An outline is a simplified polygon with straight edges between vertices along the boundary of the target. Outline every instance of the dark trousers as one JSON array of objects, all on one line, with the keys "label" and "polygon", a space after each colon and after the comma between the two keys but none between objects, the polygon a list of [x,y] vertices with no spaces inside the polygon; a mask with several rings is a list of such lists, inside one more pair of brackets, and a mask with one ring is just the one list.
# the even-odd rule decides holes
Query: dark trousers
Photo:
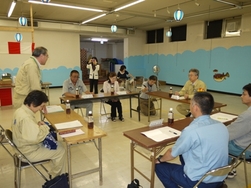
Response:
[{"label": "dark trousers", "polygon": [[119,115],[119,118],[122,118],[123,117],[122,112],[122,106],[120,100],[116,99],[117,100],[110,100],[106,102],[107,104],[111,105],[111,117],[113,118],[117,116],[116,113],[116,107]]},{"label": "dark trousers", "polygon": [[[193,188],[193,186],[199,181],[192,181],[184,172],[184,161],[181,155],[180,157],[181,165],[167,162],[160,163],[155,165],[155,170],[156,174],[164,186],[166,188],[179,188],[179,186],[181,186],[185,188]],[[223,182],[209,183],[207,184],[202,182],[198,187],[201,188],[218,188],[222,186]]]},{"label": "dark trousers", "polygon": [[93,86],[94,88],[94,94],[98,94],[98,80],[96,79],[89,79],[90,85],[90,92],[93,92]]}]

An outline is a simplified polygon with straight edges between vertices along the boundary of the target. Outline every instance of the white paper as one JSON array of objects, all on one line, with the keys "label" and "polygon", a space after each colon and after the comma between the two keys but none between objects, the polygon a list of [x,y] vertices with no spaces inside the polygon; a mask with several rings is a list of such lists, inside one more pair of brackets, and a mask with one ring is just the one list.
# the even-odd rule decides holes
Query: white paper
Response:
[{"label": "white paper", "polygon": [[165,127],[164,127],[157,129],[152,130],[143,132],[140,132],[149,138],[157,142],[159,142],[167,139],[176,137],[180,136],[181,132],[177,130],[167,126]]},{"label": "white paper", "polygon": [[55,126],[57,130],[64,129],[73,128],[80,127],[84,126],[79,122],[81,121],[76,120],[74,121],[67,122],[55,124]]},{"label": "white paper", "polygon": [[119,94],[117,95],[123,95],[128,93],[125,91],[119,91],[115,93]]},{"label": "white paper", "polygon": [[64,138],[78,135],[85,134],[83,133],[85,132],[80,129],[76,129],[76,131],[71,133],[59,135]]},{"label": "white paper", "polygon": [[49,106],[46,106],[47,112],[48,113],[59,112],[64,111],[62,107],[57,105],[53,105]]},{"label": "white paper", "polygon": [[212,119],[222,122],[222,123],[233,120],[235,118],[237,118],[237,116],[235,115],[226,114],[221,112],[214,114],[210,116]]},{"label": "white paper", "polygon": [[171,98],[173,98],[171,99],[182,100],[186,98],[184,96],[172,95]]},{"label": "white paper", "polygon": [[158,126],[163,124],[164,119],[157,119],[159,120],[154,120],[150,122],[149,127],[151,127]]},{"label": "white paper", "polygon": [[93,98],[93,95],[91,94],[84,94],[84,96],[83,94],[81,98],[85,98],[83,99],[89,98]]}]

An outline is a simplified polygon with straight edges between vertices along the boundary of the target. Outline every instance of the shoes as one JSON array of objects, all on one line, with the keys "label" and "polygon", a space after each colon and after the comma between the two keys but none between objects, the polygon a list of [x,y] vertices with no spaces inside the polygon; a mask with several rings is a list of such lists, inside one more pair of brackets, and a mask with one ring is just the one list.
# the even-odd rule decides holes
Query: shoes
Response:
[{"label": "shoes", "polygon": [[236,170],[234,168],[230,173],[229,171],[227,178],[230,179],[234,178],[237,174]]},{"label": "shoes", "polygon": [[116,121],[115,117],[111,117],[111,119],[113,122],[117,122]]},{"label": "shoes", "polygon": [[124,118],[122,117],[118,119],[121,121],[124,122]]}]

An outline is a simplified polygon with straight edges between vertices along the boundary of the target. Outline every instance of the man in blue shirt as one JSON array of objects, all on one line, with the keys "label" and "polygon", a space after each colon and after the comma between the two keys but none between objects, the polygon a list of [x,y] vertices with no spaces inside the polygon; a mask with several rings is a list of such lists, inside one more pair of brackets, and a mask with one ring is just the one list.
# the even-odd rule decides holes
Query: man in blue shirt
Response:
[{"label": "man in blue shirt", "polygon": [[[155,170],[158,177],[166,188],[177,188],[179,186],[192,188],[205,173],[213,169],[224,166],[228,164],[228,142],[229,136],[227,128],[221,123],[210,118],[210,114],[213,108],[214,102],[212,95],[206,92],[197,92],[191,101],[190,106],[190,111],[195,119],[190,125],[183,130],[181,135],[172,148],[168,149],[164,155],[157,158],[156,163]],[[227,176],[216,176],[218,177],[209,176],[200,184],[200,188],[219,187]],[[175,164],[167,162],[177,157],[180,156],[181,164]]]}]

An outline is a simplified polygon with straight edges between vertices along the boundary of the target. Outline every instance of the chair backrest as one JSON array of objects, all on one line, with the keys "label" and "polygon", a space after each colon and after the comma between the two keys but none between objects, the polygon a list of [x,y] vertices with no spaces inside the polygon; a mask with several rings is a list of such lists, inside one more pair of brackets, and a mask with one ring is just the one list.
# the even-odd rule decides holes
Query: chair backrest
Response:
[{"label": "chair backrest", "polygon": [[223,176],[228,174],[235,166],[238,161],[237,159],[233,159],[231,164],[229,165],[228,165],[214,169],[207,172],[198,182],[194,187],[195,188],[197,188],[200,183],[208,176]]},{"label": "chair backrest", "polygon": [[39,171],[35,165],[33,165],[33,163],[29,161],[29,160],[18,148],[13,141],[12,132],[11,130],[7,129],[5,131],[5,137],[8,142],[13,148],[15,151],[15,152],[12,156],[14,160],[15,165],[21,165],[21,162],[23,158],[27,164],[28,163],[37,173],[38,173],[42,176],[44,180],[48,181],[46,177]]}]

